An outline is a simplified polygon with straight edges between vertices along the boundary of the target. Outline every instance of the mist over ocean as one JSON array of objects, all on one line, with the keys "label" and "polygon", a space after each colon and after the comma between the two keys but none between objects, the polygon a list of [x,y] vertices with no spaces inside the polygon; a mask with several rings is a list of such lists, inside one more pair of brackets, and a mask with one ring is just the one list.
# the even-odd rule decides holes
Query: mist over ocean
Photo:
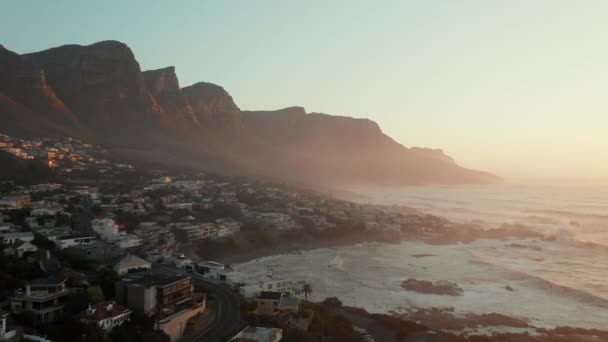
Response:
[{"label": "mist over ocean", "polygon": [[[407,313],[417,309],[432,308],[452,310],[455,315],[500,313],[507,316],[526,319],[532,327],[551,328],[565,326],[587,328],[604,328],[608,318],[608,238],[604,237],[608,224],[608,187],[594,187],[510,185],[491,186],[411,187],[386,191],[365,191],[369,198],[363,201],[378,204],[401,204],[441,216],[457,222],[474,224],[489,228],[497,227],[504,223],[525,225],[546,235],[549,239],[480,240],[467,244],[431,245],[416,241],[408,241],[397,244],[367,243],[354,246],[319,249],[292,254],[263,258],[235,266],[239,270],[262,275],[270,269],[274,272],[310,282],[314,287],[313,299],[320,300],[335,295],[349,305],[362,307],[371,312],[386,313]],[[462,296],[423,294],[404,290],[400,283],[407,278],[435,281],[450,281],[458,284],[465,292]],[[494,326],[487,331],[514,331],[513,328]]]},{"label": "mist over ocean", "polygon": [[582,241],[608,245],[608,204],[608,185],[576,185],[572,184],[552,185],[503,184],[491,185],[431,186],[392,189],[368,189],[359,192],[367,196],[366,201],[377,204],[399,204],[414,208],[461,223],[474,223],[486,228],[494,228],[506,223],[513,224],[522,224],[546,234],[554,233],[559,239],[571,238]]}]

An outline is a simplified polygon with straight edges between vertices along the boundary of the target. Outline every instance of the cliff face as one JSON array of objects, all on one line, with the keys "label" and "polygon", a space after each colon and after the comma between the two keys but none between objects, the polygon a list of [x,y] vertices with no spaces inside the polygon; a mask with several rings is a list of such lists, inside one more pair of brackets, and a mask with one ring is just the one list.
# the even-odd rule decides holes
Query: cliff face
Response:
[{"label": "cliff face", "polygon": [[193,85],[183,88],[182,91],[195,112],[197,119],[205,126],[214,129],[232,129],[242,127],[240,110],[228,92],[223,88],[214,84],[204,82],[200,82]]},{"label": "cliff face", "polygon": [[156,70],[144,71],[142,74],[145,84],[152,97],[154,106],[152,110],[158,112],[163,113],[168,119],[167,124],[177,128],[196,127],[200,127],[201,123],[195,114],[190,103],[180,88],[178,79],[175,73],[175,68],[171,66],[166,68]]},{"label": "cliff face", "polygon": [[484,182],[497,180],[492,175],[459,167],[452,159],[439,150],[404,147],[383,133],[376,123],[369,120],[315,113],[307,114],[301,106],[274,111],[241,111],[227,91],[218,85],[202,82],[181,89],[173,67],[142,72],[130,48],[121,42],[107,41],[86,46],[68,45],[25,55],[18,55],[0,46],[0,120],[4,133],[20,135],[70,135],[120,147],[141,158],[194,167],[204,167],[226,172],[255,175],[321,185],[341,183],[402,184]]},{"label": "cliff face", "polygon": [[[8,125],[13,125],[23,132],[28,130],[27,126],[31,125],[30,129],[54,130],[53,126],[59,127],[63,125],[75,128],[77,123],[77,118],[58,96],[48,82],[45,71],[32,59],[18,55],[0,46],[0,88],[2,108],[0,112],[0,118]],[[19,114],[33,116],[35,112],[44,112],[47,116],[36,119],[19,120]],[[10,120],[9,115],[17,117]]]},{"label": "cliff face", "polygon": [[[78,113],[78,118],[84,126],[91,128],[96,138],[106,140],[105,133],[113,131],[122,138],[129,135],[125,126],[154,126],[157,112],[153,110],[153,99],[149,96],[142,77],[140,68],[131,51],[124,43],[106,41],[87,46],[67,45],[27,55],[24,57],[34,61],[44,69],[49,83],[57,94],[74,113]],[[136,135],[140,133],[137,129],[129,133]]]}]

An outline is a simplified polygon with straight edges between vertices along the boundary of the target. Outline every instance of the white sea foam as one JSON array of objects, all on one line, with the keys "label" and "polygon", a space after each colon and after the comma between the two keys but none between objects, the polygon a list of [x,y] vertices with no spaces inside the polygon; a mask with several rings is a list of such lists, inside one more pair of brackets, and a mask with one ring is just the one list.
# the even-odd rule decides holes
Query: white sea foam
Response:
[{"label": "white sea foam", "polygon": [[[533,326],[550,328],[558,326],[567,326],[589,328],[604,328],[608,318],[608,304],[600,296],[606,288],[595,291],[588,287],[589,292],[572,288],[572,281],[567,281],[567,277],[554,275],[548,266],[544,272],[540,271],[539,261],[530,260],[530,253],[525,248],[505,247],[505,242],[495,241],[480,241],[467,245],[429,245],[419,242],[405,242],[398,244],[369,243],[352,246],[318,249],[295,254],[267,257],[234,266],[239,271],[262,275],[270,267],[274,272],[310,282],[314,289],[312,300],[320,300],[335,295],[348,305],[364,308],[371,312],[385,313],[403,308],[455,307],[455,314],[476,313],[498,313],[513,317],[528,318]],[[457,283],[464,291],[463,296],[446,296],[418,293],[404,290],[400,283],[407,278],[436,281],[445,280]],[[563,268],[562,264],[568,256],[550,261],[557,269]],[[560,248],[549,242],[543,242],[543,249]],[[607,265],[596,258],[597,267],[603,268]],[[425,257],[413,257],[418,254],[433,254]],[[528,239],[517,243],[534,243]],[[507,285],[513,287],[513,291],[505,290]],[[517,255],[523,249],[526,253]],[[591,287],[600,283],[590,283]]]},{"label": "white sea foam", "polygon": [[[454,307],[457,314],[474,313],[500,313],[508,316],[528,318],[533,326],[550,328],[560,326],[605,329],[608,319],[608,187],[536,186],[503,184],[494,186],[414,187],[398,189],[365,189],[368,198],[363,201],[380,204],[402,204],[445,217],[453,221],[481,223],[489,229],[505,223],[521,223],[556,238],[552,241],[530,240],[508,241],[486,240],[464,245],[433,246],[418,242],[404,242],[400,244],[383,244],[373,243],[308,251],[298,255],[275,256],[236,266],[241,270],[263,273],[268,265],[277,271],[311,283],[315,291],[312,298],[319,300],[335,295],[347,304],[364,308],[372,312],[387,312],[404,308]],[[464,296],[444,296],[404,291],[400,283],[407,278],[436,281],[445,280],[457,283],[464,291]],[[506,290],[508,284],[514,291]],[[431,256],[413,257],[422,254]]]}]

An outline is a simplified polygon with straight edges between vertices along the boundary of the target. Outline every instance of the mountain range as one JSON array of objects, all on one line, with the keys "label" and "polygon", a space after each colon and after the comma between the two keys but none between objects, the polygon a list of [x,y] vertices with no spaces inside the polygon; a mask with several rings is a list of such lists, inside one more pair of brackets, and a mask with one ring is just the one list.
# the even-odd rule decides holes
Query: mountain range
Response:
[{"label": "mountain range", "polygon": [[20,55],[0,46],[0,133],[27,137],[38,136],[70,136],[107,146],[118,154],[137,160],[237,174],[256,176],[318,186],[440,184],[483,183],[498,181],[494,174],[462,168],[440,150],[423,148],[406,148],[383,133],[378,125],[371,120],[307,112],[301,106],[269,111],[246,111],[239,108],[230,94],[221,86],[202,82],[181,88],[174,67],[142,71],[132,51],[126,44],[115,41],[104,41],[87,46],[65,45],[38,52]]}]

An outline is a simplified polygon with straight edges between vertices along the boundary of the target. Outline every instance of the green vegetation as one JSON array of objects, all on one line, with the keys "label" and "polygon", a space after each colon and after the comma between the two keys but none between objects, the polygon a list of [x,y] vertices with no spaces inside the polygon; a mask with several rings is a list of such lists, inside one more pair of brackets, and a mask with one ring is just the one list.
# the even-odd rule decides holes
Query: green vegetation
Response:
[{"label": "green vegetation", "polygon": [[141,221],[138,215],[132,213],[121,211],[117,211],[115,219],[117,224],[121,224],[124,225],[125,229],[128,233],[132,233],[139,225]]},{"label": "green vegetation", "polygon": [[308,283],[303,284],[303,285],[301,290],[305,297],[305,300],[307,303],[308,299],[308,294],[312,293],[313,291],[312,286]]},{"label": "green vegetation", "polygon": [[97,266],[95,261],[91,259],[81,257],[70,254],[63,251],[57,251],[56,256],[62,264],[66,264],[70,267],[78,271],[85,272],[92,272],[96,271]]},{"label": "green vegetation", "polygon": [[314,342],[364,341],[363,336],[354,331],[352,322],[340,313],[340,307],[336,307],[334,302],[324,302],[320,304],[310,303],[302,303],[300,307],[300,314],[304,317],[311,319],[307,332],[294,328],[282,327],[278,320],[274,317],[259,316],[254,314],[255,306],[248,306],[245,310],[250,310],[246,317],[249,324],[253,326],[272,327],[281,327],[283,328],[283,340],[291,342]]},{"label": "green vegetation", "polygon": [[44,163],[36,159],[22,159],[4,151],[0,151],[0,174],[0,182],[5,181],[12,181],[18,185],[29,185],[42,183],[57,182],[61,181],[62,178],[59,173],[51,169]]},{"label": "green vegetation", "polygon": [[34,237],[33,241],[31,242],[39,248],[39,249],[43,249],[54,250],[55,246],[54,242],[49,240],[45,237],[38,233],[33,233]]},{"label": "green vegetation", "polygon": [[96,304],[101,302],[105,300],[104,295],[104,294],[101,288],[97,286],[91,286],[87,288],[86,292],[92,303]]}]

